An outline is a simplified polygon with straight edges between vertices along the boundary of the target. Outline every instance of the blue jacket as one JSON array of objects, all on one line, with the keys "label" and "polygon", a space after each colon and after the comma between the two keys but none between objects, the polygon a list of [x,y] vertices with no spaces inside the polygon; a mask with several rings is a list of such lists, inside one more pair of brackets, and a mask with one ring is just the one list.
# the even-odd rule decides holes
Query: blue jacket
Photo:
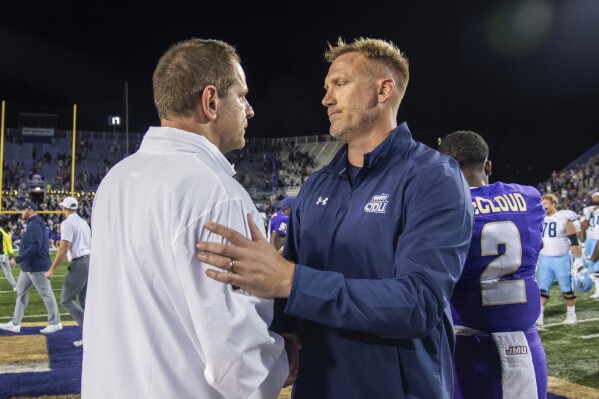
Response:
[{"label": "blue jacket", "polygon": [[449,307],[449,298],[462,270],[469,246],[474,221],[469,188],[455,161],[413,140],[405,122],[373,151],[365,155],[364,164],[352,187],[347,177],[347,144],[342,148],[329,165],[312,175],[301,188],[291,215],[285,251],[287,257],[297,263],[290,296],[284,309],[285,315],[293,317],[284,324],[280,315],[273,326],[275,330],[291,330],[299,334],[303,346],[298,380],[294,387],[294,399],[355,398],[451,398],[453,394],[452,355],[454,338]]},{"label": "blue jacket", "polygon": [[49,252],[49,240],[44,223],[40,217],[36,215],[27,221],[27,228],[21,236],[21,241],[19,249],[19,256],[15,257],[15,261],[21,265],[21,270],[25,272],[44,272],[49,270],[51,264]]}]

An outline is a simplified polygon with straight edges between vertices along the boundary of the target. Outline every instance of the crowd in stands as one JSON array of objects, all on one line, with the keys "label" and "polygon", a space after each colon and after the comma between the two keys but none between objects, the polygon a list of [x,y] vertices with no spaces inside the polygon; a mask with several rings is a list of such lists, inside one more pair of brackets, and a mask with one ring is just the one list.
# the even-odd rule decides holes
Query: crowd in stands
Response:
[{"label": "crowd in stands", "polygon": [[573,168],[559,172],[553,171],[550,178],[546,181],[541,183],[537,187],[542,194],[555,194],[559,199],[561,208],[568,209],[580,214],[583,208],[590,205],[590,194],[599,190],[599,155],[596,155],[583,164],[578,164]]},{"label": "crowd in stands", "polygon": [[[38,202],[40,217],[45,221],[50,242],[51,249],[56,249],[57,245],[60,240],[60,224],[63,219],[59,205],[63,198],[72,193],[65,191],[53,191],[46,194],[44,200]],[[78,192],[73,195],[77,198],[79,205],[78,214],[89,223],[91,215],[92,204],[95,192]],[[16,249],[18,248],[21,233],[25,229],[26,225],[25,221],[21,219],[20,214],[10,214],[5,216],[10,219],[10,230]],[[2,210],[16,211],[24,200],[14,196],[6,195],[9,193],[4,192],[2,198]],[[46,211],[55,211],[56,213],[50,214],[42,213]]]},{"label": "crowd in stands", "polygon": [[227,159],[235,166],[237,172],[235,177],[252,196],[259,211],[271,216],[277,209],[277,205],[290,189],[298,189],[312,172],[318,167],[318,163],[310,153],[299,150],[292,140],[281,138],[269,143],[264,140],[249,140],[244,148],[226,154]]},{"label": "crowd in stands", "polygon": [[[20,198],[34,186],[43,186],[46,191],[57,190],[63,190],[70,191],[72,162],[71,152],[56,152],[54,156],[47,150],[40,156],[37,145],[32,147],[31,159],[5,161],[3,168],[3,180],[2,189],[10,192],[17,191]],[[95,191],[103,178],[110,168],[127,155],[121,148],[121,144],[115,140],[106,151],[101,152],[96,157],[101,160],[101,167],[96,167],[94,171],[82,170],[77,171],[74,190],[79,191]],[[86,162],[94,149],[93,140],[85,138],[79,140],[75,153],[76,163],[80,169],[85,168]],[[131,141],[129,145],[129,153],[134,152],[139,148],[139,142]],[[15,145],[22,145],[22,142],[18,141]],[[49,172],[45,177],[44,169]],[[44,144],[52,147],[56,144]],[[70,144],[64,148],[70,148]]]},{"label": "crowd in stands", "polygon": [[[271,140],[255,140],[249,139],[245,148],[226,154],[227,159],[235,166],[237,173],[235,177],[248,191],[253,198],[259,211],[265,214],[265,221],[278,210],[281,200],[292,191],[296,192],[308,176],[315,171],[318,165],[314,157],[307,152],[303,152],[290,140],[282,138]],[[22,201],[30,199],[30,184],[41,183],[46,193],[40,204],[40,211],[59,211],[58,204],[63,197],[71,192],[71,155],[58,152],[54,158],[50,152],[44,152],[42,156],[33,150],[32,160],[13,160],[4,164],[2,210],[18,210],[18,204]],[[579,214],[585,206],[590,205],[590,193],[599,190],[599,154],[584,163],[560,172],[554,171],[546,182],[539,183],[537,187],[542,194],[552,193],[558,196],[562,208],[572,210]],[[79,215],[90,222],[91,206],[95,192],[102,179],[111,167],[125,156],[120,142],[114,141],[98,158],[103,162],[103,173],[90,173],[86,170],[78,171],[75,180],[75,194],[80,204]],[[59,227],[62,217],[59,213],[43,215],[49,230],[49,235],[52,242],[60,239]],[[85,161],[94,149],[93,140],[81,139],[76,154],[78,163]],[[12,214],[13,233],[17,242],[24,225],[17,214]],[[55,165],[56,171],[52,181],[45,181],[43,173],[43,165]],[[130,142],[129,153],[135,152],[139,147],[139,142]],[[29,170],[25,171],[25,163],[33,165]]]}]

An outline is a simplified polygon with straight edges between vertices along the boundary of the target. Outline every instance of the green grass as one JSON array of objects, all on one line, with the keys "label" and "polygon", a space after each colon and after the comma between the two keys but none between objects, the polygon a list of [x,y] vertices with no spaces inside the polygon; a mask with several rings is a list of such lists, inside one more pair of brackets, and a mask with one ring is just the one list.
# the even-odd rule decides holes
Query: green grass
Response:
[{"label": "green grass", "polygon": [[[564,319],[566,314],[565,302],[555,283],[550,292],[551,296],[545,311],[545,326],[540,330],[543,343],[547,356],[548,372],[550,376],[588,387],[599,389],[599,300],[588,298],[594,290],[588,293],[579,293],[576,305],[576,311],[579,323],[572,325],[559,325]],[[12,315],[14,308],[15,294],[0,271],[0,323],[5,323],[12,319]],[[36,290],[32,288],[29,295],[29,304],[22,322],[47,322],[47,314],[43,303]],[[58,304],[63,280],[68,263],[64,261],[56,270],[51,281]],[[73,320],[59,305],[62,321]],[[20,270],[18,267],[12,270],[16,280]],[[593,338],[584,338],[592,335],[598,335]],[[585,320],[597,319],[591,322]],[[50,254],[54,259],[54,253]]]},{"label": "green grass", "polygon": [[546,307],[544,320],[545,326],[539,330],[547,357],[548,375],[577,384],[599,389],[599,300],[588,298],[594,291],[583,293],[577,293],[576,311],[578,323],[574,325],[550,325],[556,323],[560,323],[564,320],[566,313],[565,302],[558,287],[554,284],[550,292],[550,299]]},{"label": "green grass", "polygon": [[[5,278],[4,273],[0,270],[0,323],[5,323],[12,320],[16,297],[16,293],[12,291],[12,288]],[[47,322],[47,312],[42,300],[33,286],[29,292],[29,303],[22,321],[23,323],[32,322]],[[68,262],[64,261],[57,268],[54,272],[51,282],[52,288],[58,304],[61,315],[61,321],[69,321],[73,320],[67,312],[60,305],[60,294],[64,278],[64,274],[69,264]],[[16,282],[20,271],[19,265],[11,270]],[[51,252],[51,257],[53,260],[56,252]]]}]

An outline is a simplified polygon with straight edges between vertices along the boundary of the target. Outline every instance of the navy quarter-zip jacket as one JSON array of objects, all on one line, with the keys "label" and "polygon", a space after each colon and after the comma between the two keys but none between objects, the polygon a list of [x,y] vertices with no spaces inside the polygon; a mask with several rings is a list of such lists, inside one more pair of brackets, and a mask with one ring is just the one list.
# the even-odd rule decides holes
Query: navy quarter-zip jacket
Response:
[{"label": "navy quarter-zip jacket", "polygon": [[[293,331],[299,335],[303,345],[299,376],[294,388],[294,399],[407,398],[451,398],[453,394],[452,355],[454,338],[448,302],[454,286],[460,276],[470,243],[473,215],[469,187],[454,160],[412,139],[406,123],[399,125],[375,150],[364,156],[364,165],[351,186],[346,173],[348,166],[347,145],[343,146],[329,165],[312,175],[302,186],[291,215],[284,255],[297,263],[290,295],[284,309],[285,317],[292,316]],[[283,331],[283,316],[279,315],[272,329]]]},{"label": "navy quarter-zip jacket", "polygon": [[45,224],[40,217],[37,215],[27,220],[27,229],[22,233],[19,251],[19,256],[15,257],[15,261],[19,263],[23,272],[44,272],[50,269],[51,263],[49,252],[49,238],[47,233]]}]

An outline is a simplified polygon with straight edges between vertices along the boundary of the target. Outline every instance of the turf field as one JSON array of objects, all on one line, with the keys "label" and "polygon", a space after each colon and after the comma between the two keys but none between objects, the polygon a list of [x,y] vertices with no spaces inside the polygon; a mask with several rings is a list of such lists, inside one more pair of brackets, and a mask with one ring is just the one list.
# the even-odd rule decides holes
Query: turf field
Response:
[{"label": "turf field", "polygon": [[[8,283],[2,271],[0,271],[0,323],[5,323],[11,320],[14,309],[16,296],[11,287]],[[47,313],[44,304],[34,287],[32,287],[29,294],[29,303],[24,317],[23,322],[47,322]],[[59,299],[65,272],[68,266],[68,262],[63,262],[55,271],[51,283],[55,296],[59,305],[59,310],[61,314],[61,321],[70,321],[74,320],[68,314],[60,305]],[[20,271],[18,264],[16,268],[12,269],[13,275],[16,281]],[[51,256],[53,260],[55,253],[51,252]]]},{"label": "turf field", "polygon": [[[551,297],[545,312],[545,325],[540,330],[547,357],[550,380],[550,392],[569,398],[599,398],[599,300],[589,298],[590,293],[579,293],[576,308],[578,323],[574,325],[565,325],[561,324],[565,317],[565,305],[558,288],[554,285],[551,291]],[[0,271],[0,324],[11,320],[14,308],[15,294]],[[47,316],[44,304],[33,287],[29,296],[29,303],[23,323],[34,322],[47,323]],[[52,286],[58,302],[66,268],[68,264],[64,261],[55,272],[52,281]],[[63,323],[72,320],[68,314],[59,305]],[[18,267],[12,270],[16,280],[20,269]],[[281,398],[289,397],[287,389]]]}]

